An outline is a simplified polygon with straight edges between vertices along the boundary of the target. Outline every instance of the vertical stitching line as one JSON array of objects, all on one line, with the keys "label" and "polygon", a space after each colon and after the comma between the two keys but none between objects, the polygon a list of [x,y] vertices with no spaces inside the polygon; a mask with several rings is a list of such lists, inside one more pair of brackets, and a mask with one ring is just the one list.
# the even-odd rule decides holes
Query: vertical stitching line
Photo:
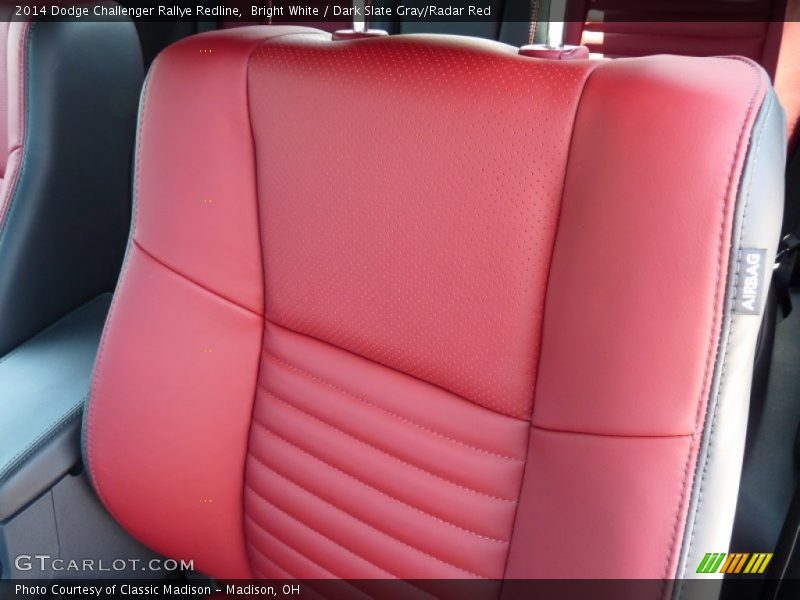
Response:
[{"label": "vertical stitching line", "polygon": [[[262,308],[261,341],[258,347],[263,348],[266,323],[266,276],[264,266],[264,250],[261,226],[261,210],[259,193],[257,147],[252,118],[250,86],[250,74],[254,59],[261,48],[278,39],[293,36],[304,35],[300,33],[290,32],[265,37],[252,47],[247,58],[245,77],[245,95],[247,115],[253,155],[254,190],[258,237],[258,255],[261,262],[262,284]],[[242,539],[245,544],[245,555],[250,570],[254,572],[254,566],[247,549],[248,541],[246,522],[245,496],[247,484],[247,457],[249,453],[250,441],[257,392],[261,376],[260,371],[261,357],[259,353],[259,364],[257,368],[254,388],[252,394],[253,399],[252,403],[245,451],[243,459],[242,472],[241,508],[242,512]]]},{"label": "vertical stitching line", "polygon": [[[250,75],[254,57],[261,46],[267,43],[271,38],[267,38],[254,46],[247,59],[245,78],[245,97],[249,131],[253,157],[254,194],[258,239],[258,257],[261,263],[262,286],[261,327],[259,349],[263,347],[266,323],[266,278],[264,266],[264,259],[259,191],[257,149],[252,118],[250,86]],[[242,528],[242,538],[245,543],[245,553],[248,564],[252,572],[257,572],[246,546],[253,544],[248,540],[247,525],[247,515],[245,497],[247,482],[247,459],[250,452],[250,440],[252,433],[255,408],[260,377],[261,355],[257,363],[254,388],[252,392],[252,400],[246,445],[242,466],[242,488],[241,492]],[[268,558],[265,554],[263,558]]]},{"label": "vertical stitching line", "polygon": [[131,229],[125,256],[121,270],[118,284],[112,299],[108,315],[99,346],[90,390],[85,407],[86,415],[86,456],[90,478],[99,497],[109,512],[117,521],[121,522],[113,508],[109,505],[93,466],[95,462],[93,457],[92,448],[94,444],[94,413],[91,409],[103,368],[103,359],[106,343],[111,334],[114,323],[115,310],[127,279],[126,275],[130,260],[135,232],[138,224],[138,195],[141,165],[141,151],[147,117],[147,105],[150,83],[155,76],[158,59],[157,57],[152,66],[144,84],[136,143],[136,157],[135,162],[134,185],[132,196],[132,204],[133,212],[131,222]]},{"label": "vertical stitching line", "polygon": [[[696,512],[698,514],[703,501],[702,494],[707,473],[713,438],[720,406],[720,398],[724,384],[728,364],[726,360],[731,337],[734,331],[733,315],[731,317],[729,332],[723,350],[719,385],[711,419],[709,438],[709,443],[698,489],[698,501]],[[741,228],[737,237],[736,246],[737,255],[732,284],[731,304],[735,306],[741,269],[741,246],[747,224],[747,214],[750,206],[752,187],[754,177],[751,171],[741,218]],[[763,135],[775,104],[774,99],[769,95],[769,103],[764,118],[764,126],[760,132],[753,156],[752,164],[754,169],[758,162],[762,145]],[[693,522],[691,529],[687,559],[692,554],[696,529]],[[683,597],[683,586],[679,597]]]},{"label": "vertical stitching line", "polygon": [[13,208],[17,204],[15,200],[26,162],[25,157],[27,153],[29,144],[26,143],[28,138],[28,126],[26,116],[26,109],[28,93],[27,87],[28,83],[26,75],[29,71],[30,49],[32,42],[31,33],[38,21],[32,21],[26,26],[20,41],[20,52],[25,54],[20,62],[18,75],[20,83],[19,102],[19,113],[18,117],[22,128],[21,143],[22,147],[20,153],[19,164],[14,173],[6,202],[0,206],[0,242],[4,236],[7,223]]},{"label": "vertical stitching line", "polygon": [[6,219],[11,213],[11,208],[14,204],[25,161],[28,147],[28,125],[25,113],[26,99],[28,95],[26,74],[30,55],[30,48],[31,32],[38,21],[33,21],[26,24],[20,40],[20,54],[25,54],[19,62],[19,98],[18,117],[22,133],[20,142],[22,146],[20,154],[19,164],[14,172],[6,203],[0,204],[0,239],[2,239],[6,224]]},{"label": "vertical stitching line", "polygon": [[719,228],[719,241],[717,251],[717,262],[714,289],[715,293],[715,306],[710,328],[708,345],[702,385],[699,393],[698,404],[695,417],[695,430],[693,434],[693,441],[689,448],[683,470],[682,490],[676,511],[670,544],[665,563],[662,590],[662,598],[666,591],[666,584],[669,579],[669,567],[675,554],[677,544],[678,530],[682,508],[687,497],[691,458],[697,443],[701,416],[703,407],[703,397],[711,383],[709,376],[712,372],[711,366],[714,361],[714,349],[713,340],[715,331],[721,326],[718,299],[721,292],[721,264],[724,256],[723,247],[725,218],[729,204],[729,199],[733,184],[737,156],[746,132],[746,127],[758,92],[761,88],[761,74],[750,62],[745,62],[757,75],[756,85],[745,112],[740,130],[738,141],[734,148],[728,181],[722,202],[721,217]]},{"label": "vertical stitching line", "polygon": [[[507,577],[508,565],[513,548],[514,535],[520,508],[520,501],[524,486],[531,449],[530,447],[536,403],[536,390],[540,375],[541,359],[545,333],[544,329],[547,303],[549,292],[552,269],[562,217],[569,167],[580,108],[585,96],[585,92],[590,79],[597,71],[600,65],[596,65],[588,71],[582,83],[578,100],[573,116],[573,123],[565,161],[565,172],[561,187],[561,192],[553,239],[550,251],[550,258],[547,277],[544,292],[544,301],[542,305],[542,315],[539,327],[539,345],[536,360],[535,378],[532,393],[531,409],[529,417],[530,425],[526,442],[526,452],[516,500],[517,506],[511,522],[511,533],[502,577]],[[506,584],[502,581],[501,586],[501,594]],[[538,12],[538,0],[533,1],[536,2]]]}]

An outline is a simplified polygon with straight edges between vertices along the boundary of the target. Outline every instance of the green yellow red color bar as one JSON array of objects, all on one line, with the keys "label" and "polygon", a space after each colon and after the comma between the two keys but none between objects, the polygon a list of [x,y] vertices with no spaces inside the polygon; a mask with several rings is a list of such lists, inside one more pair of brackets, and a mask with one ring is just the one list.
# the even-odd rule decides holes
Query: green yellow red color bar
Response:
[{"label": "green yellow red color bar", "polygon": [[747,574],[763,574],[774,555],[770,553],[706,553],[697,568],[696,572],[709,574],[713,573],[736,574],[744,573]]}]

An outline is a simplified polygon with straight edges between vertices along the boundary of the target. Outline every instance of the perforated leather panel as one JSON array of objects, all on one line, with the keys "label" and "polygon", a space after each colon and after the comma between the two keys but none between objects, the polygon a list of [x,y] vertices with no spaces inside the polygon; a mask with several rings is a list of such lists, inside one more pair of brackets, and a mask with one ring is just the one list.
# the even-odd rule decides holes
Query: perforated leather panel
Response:
[{"label": "perforated leather panel", "polygon": [[[250,100],[256,148],[268,319],[287,328],[317,338],[446,389],[497,412],[524,419],[531,413],[543,302],[575,110],[590,64],[557,65],[496,52],[496,44],[467,46],[442,38],[425,45],[401,38],[378,44],[296,40],[292,45],[266,44],[256,51],[250,69]],[[336,115],[321,132],[319,123],[334,106]]]},{"label": "perforated leather panel", "polygon": [[[546,63],[533,64],[514,55],[498,56],[440,40],[428,46],[399,39],[377,45],[296,40],[293,45],[265,45],[255,52],[250,69],[250,100],[256,149],[268,324],[246,476],[246,512],[253,562],[262,574],[285,571],[310,578],[320,570],[341,576],[502,577],[524,462],[527,428],[522,420],[531,410],[543,301],[574,112],[589,64],[558,68]],[[318,120],[331,106],[337,109],[328,131],[320,132]],[[275,346],[283,336],[297,336],[288,351],[279,356]],[[314,360],[317,339],[327,343],[324,357]],[[544,115],[553,102],[563,105],[558,115]],[[372,118],[371,107],[383,105],[380,118]]]}]

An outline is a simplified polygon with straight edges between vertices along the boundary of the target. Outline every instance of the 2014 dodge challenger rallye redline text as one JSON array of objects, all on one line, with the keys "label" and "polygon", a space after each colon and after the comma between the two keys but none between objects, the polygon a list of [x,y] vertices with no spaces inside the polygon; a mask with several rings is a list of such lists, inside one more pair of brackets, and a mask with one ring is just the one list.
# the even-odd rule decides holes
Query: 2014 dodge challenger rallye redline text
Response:
[{"label": "2014 dodge challenger rallye redline text", "polygon": [[[77,19],[126,17],[134,19],[153,18],[170,18],[183,19],[197,17],[230,17],[241,18],[244,14],[239,7],[215,6],[206,6],[199,4],[194,6],[168,5],[142,6],[123,6],[113,3],[93,5],[85,5],[81,2],[60,4],[31,3],[16,5],[14,9],[14,17],[33,17],[66,18]],[[257,10],[261,6],[256,6],[253,13],[254,17],[259,14]],[[269,8],[270,16],[274,11]],[[273,14],[280,15],[280,11]]]}]

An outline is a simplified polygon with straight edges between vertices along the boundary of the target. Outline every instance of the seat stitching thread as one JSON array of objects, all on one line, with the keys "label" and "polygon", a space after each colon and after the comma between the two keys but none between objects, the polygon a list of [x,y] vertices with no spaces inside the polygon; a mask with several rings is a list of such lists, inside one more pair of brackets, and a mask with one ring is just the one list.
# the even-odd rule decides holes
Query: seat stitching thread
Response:
[{"label": "seat stitching thread", "polygon": [[[374,450],[394,460],[432,477],[471,493],[479,495],[493,500],[516,504],[517,500],[492,495],[466,486],[434,473],[387,452],[343,430],[336,426],[313,415],[282,398],[279,398],[267,389],[259,382],[258,386],[265,393],[287,405],[303,415],[341,433],[349,438]],[[254,422],[264,427],[266,426],[254,418]]]},{"label": "seat stitching thread", "polygon": [[354,394],[297,366],[290,363],[273,353],[265,349],[264,355],[281,365],[307,379],[333,389],[340,393],[383,412],[404,423],[420,429],[437,437],[478,452],[506,460],[515,462],[524,463],[524,459],[502,454],[474,446],[451,437],[405,417]]},{"label": "seat stitching thread", "polygon": [[[321,537],[355,557],[371,565],[380,571],[396,579],[399,577],[380,567],[366,558],[341,545],[341,544],[305,522],[290,514],[258,492],[253,486],[248,483],[244,486],[253,493],[255,496],[295,522]],[[268,535],[271,535],[268,529],[249,515],[245,514],[244,518],[260,529]],[[293,546],[284,541],[284,544],[302,556],[306,558],[315,564],[323,568],[317,561],[313,560]],[[295,482],[287,479],[291,483]]]},{"label": "seat stitching thread", "polygon": [[[315,565],[333,578],[342,579],[334,574],[328,569],[284,541],[271,534],[267,531],[251,517],[245,516],[245,519],[251,521],[254,526],[261,530],[263,534],[270,537],[293,553]],[[269,562],[282,571],[292,579],[303,579],[291,573],[273,559],[269,558],[264,552],[260,551],[256,545],[252,542],[248,541],[247,546],[260,557],[264,560]],[[351,582],[347,584],[361,594],[364,592]],[[308,579],[305,584],[314,591],[314,587],[308,584]],[[260,577],[263,579],[270,579],[265,577]]]},{"label": "seat stitching thread", "polygon": [[[463,527],[428,512],[420,508],[410,504],[373,486],[359,478],[352,475],[340,469],[288,440],[261,422],[254,420],[255,424],[269,434],[318,462],[346,477],[391,500],[403,506],[462,532],[486,541],[504,545],[508,544],[508,540],[502,540],[483,535],[477,532]],[[264,462],[260,459],[251,451],[251,457],[261,464],[267,466]]]},{"label": "seat stitching thread", "polygon": [[[249,516],[245,515],[245,519],[251,521],[253,525],[263,532],[263,534],[275,540],[275,541],[304,559],[307,560],[335,578],[342,579],[325,567],[298,550],[283,540],[272,534],[268,531],[253,518]],[[248,541],[247,543],[256,553],[282,570],[293,579],[301,579],[288,571],[274,560],[269,558],[262,552],[258,548],[254,543]],[[367,595],[366,592],[357,586],[352,581],[347,584],[361,595]],[[406,581],[407,586],[427,594],[424,590],[415,586]],[[389,574],[389,573],[377,566],[373,565],[380,570]],[[312,529],[316,533],[324,537],[326,537],[321,534]],[[359,558],[363,558],[355,554],[353,555]],[[287,514],[290,518],[294,518]],[[329,540],[335,544],[333,540]],[[309,586],[313,590],[313,586]],[[278,510],[279,508],[273,505]]]},{"label": "seat stitching thread", "polygon": [[[377,565],[365,557],[360,555],[339,543],[327,535],[312,527],[305,522],[290,514],[276,505],[256,490],[249,483],[245,485],[257,498],[271,506],[292,520],[335,545],[354,557],[363,561],[389,576],[394,578],[398,578],[398,576]],[[251,516],[245,514],[245,519],[251,522],[257,527],[269,535],[271,535],[268,530]],[[317,565],[324,568],[305,554],[301,552],[294,547],[285,542],[284,543],[290,548]],[[305,488],[299,487],[310,494]],[[284,478],[291,483],[295,483],[285,478]]]},{"label": "seat stitching thread", "polygon": [[[248,540],[246,543],[249,548],[264,560],[270,563],[282,571],[292,579],[299,579],[275,561],[267,556],[264,552],[260,551],[254,542]],[[320,565],[309,558],[301,554],[289,546],[273,536],[272,537],[294,552],[318,566],[328,574],[333,575],[332,573]],[[263,571],[254,567],[252,568],[257,574],[261,574],[263,579]],[[260,528],[261,527],[254,523],[254,525]],[[268,534],[265,530],[264,534]]]},{"label": "seat stitching thread", "polygon": [[[687,559],[691,554],[694,547],[694,539],[696,530],[694,526],[703,500],[702,495],[706,477],[720,406],[720,398],[722,394],[726,373],[728,349],[734,329],[734,321],[732,317],[729,324],[729,331],[721,357],[720,379],[710,426],[709,441],[698,490],[698,500],[694,521],[691,525],[691,531]],[[751,172],[741,218],[741,226],[737,239],[736,246],[740,255],[743,236],[747,223],[747,215],[750,205],[752,186],[754,177]],[[752,163],[753,167],[757,164],[761,149],[764,131],[774,106],[774,99],[768,98],[769,102],[764,119],[764,125],[759,133],[758,140],[754,151]],[[736,306],[736,296],[741,269],[740,262],[737,258],[731,286],[732,290],[731,305]],[[755,98],[755,92],[748,111],[748,116]],[[681,587],[680,597],[683,597],[684,588]],[[762,78],[759,73],[759,84]]]},{"label": "seat stitching thread", "polygon": [[[341,579],[326,568],[306,555],[284,541],[271,534],[252,518],[245,515],[245,520],[251,521],[253,525],[262,531],[264,535],[267,535],[286,548],[297,555],[315,565],[333,578]],[[301,579],[290,572],[274,560],[270,558],[263,552],[251,541],[246,541],[247,547],[264,560],[270,563],[282,571],[292,579]],[[261,575],[261,579],[270,579],[263,576],[263,572],[253,567],[254,572]],[[359,593],[364,593],[359,588],[352,583],[348,584]],[[309,585],[307,580],[306,585],[310,588],[315,591],[313,586]]]},{"label": "seat stitching thread", "polygon": [[115,323],[115,311],[124,288],[128,284],[127,274],[133,247],[133,240],[138,220],[138,203],[137,198],[140,182],[141,149],[147,118],[147,110],[150,88],[150,83],[155,76],[156,69],[159,63],[157,57],[153,62],[143,85],[135,144],[135,157],[134,178],[132,194],[132,205],[131,228],[124,258],[117,285],[112,298],[99,344],[89,392],[84,408],[85,422],[85,453],[89,478],[99,498],[111,516],[120,522],[116,509],[112,507],[102,489],[99,475],[95,468],[96,461],[92,450],[95,439],[95,415],[93,400],[96,396],[99,383],[102,377],[106,344],[112,333]]},{"label": "seat stitching thread", "polygon": [[[12,175],[11,182],[0,200],[0,239],[5,230],[6,219],[10,214],[15,199],[18,186],[25,161],[25,156],[29,147],[26,143],[28,136],[28,125],[26,117],[27,95],[27,81],[26,74],[29,62],[31,33],[38,21],[34,21],[29,23],[20,36],[20,42],[19,49],[23,59],[19,61],[18,75],[19,81],[19,112],[18,117],[20,125],[21,155]],[[9,175],[6,171],[4,178]]]},{"label": "seat stitching thread", "polygon": [[[265,468],[269,470],[275,475],[289,483],[301,489],[301,490],[337,511],[347,516],[360,523],[369,529],[389,538],[401,545],[413,551],[453,569],[476,578],[485,579],[487,578],[457,566],[398,539],[390,534],[375,527],[330,502],[307,489],[298,483],[283,475],[265,464],[261,463]],[[259,498],[263,501],[271,505],[296,521],[321,535],[346,550],[345,548],[327,536],[314,529],[299,519],[282,510],[256,490],[251,484],[247,483],[246,486]],[[372,563],[362,556],[348,550],[350,553],[361,558],[381,570],[388,573],[386,570]],[[249,455],[254,458],[252,453]]]},{"label": "seat stitching thread", "polygon": [[693,437],[683,469],[683,476],[679,501],[676,511],[671,539],[664,569],[664,584],[662,588],[662,596],[666,594],[666,584],[669,579],[669,567],[676,550],[681,511],[687,493],[690,489],[688,485],[691,458],[698,439],[699,429],[703,412],[703,397],[710,383],[709,376],[712,372],[711,366],[715,358],[714,346],[712,342],[719,318],[720,312],[716,298],[720,295],[721,265],[723,258],[723,246],[725,230],[725,219],[729,202],[729,198],[733,183],[737,155],[746,131],[746,126],[754,104],[761,82],[760,74],[749,62],[745,62],[757,75],[757,81],[744,115],[737,143],[734,148],[730,166],[728,180],[722,203],[718,237],[716,270],[714,287],[715,297],[713,312],[708,338],[706,358],[702,383],[697,404]]}]

